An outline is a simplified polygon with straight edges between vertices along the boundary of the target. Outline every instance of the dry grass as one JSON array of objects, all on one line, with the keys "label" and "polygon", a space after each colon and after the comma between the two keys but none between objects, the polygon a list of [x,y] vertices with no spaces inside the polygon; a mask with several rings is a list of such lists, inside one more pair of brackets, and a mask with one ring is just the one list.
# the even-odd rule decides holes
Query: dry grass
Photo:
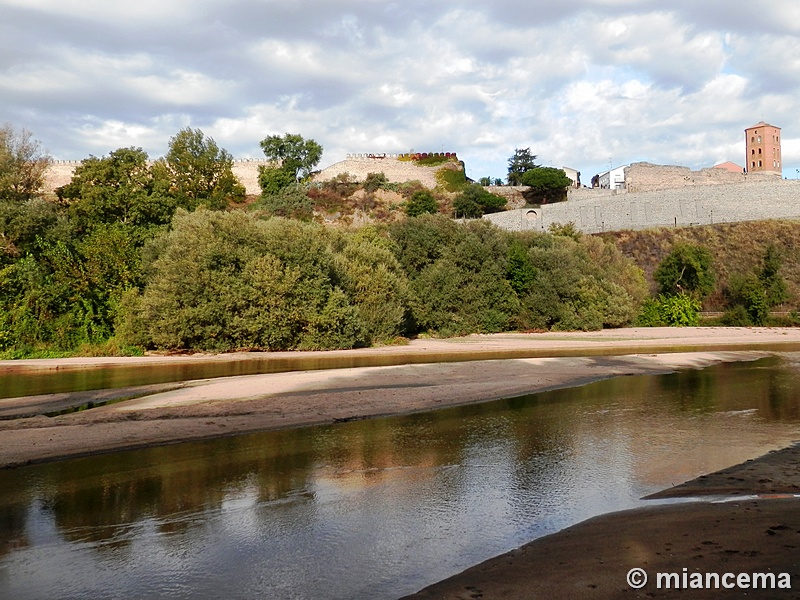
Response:
[{"label": "dry grass", "polygon": [[763,221],[735,223],[683,228],[663,228],[640,231],[624,231],[602,234],[605,239],[613,239],[623,253],[634,260],[644,271],[653,292],[656,288],[652,276],[655,269],[676,242],[685,242],[702,245],[708,248],[714,258],[714,266],[717,276],[717,287],[704,304],[704,310],[718,310],[723,308],[725,292],[731,273],[745,273],[760,269],[765,250],[769,244],[775,245],[781,252],[784,259],[782,273],[788,284],[790,298],[784,306],[776,308],[785,310],[800,307],[800,222],[784,220]]}]

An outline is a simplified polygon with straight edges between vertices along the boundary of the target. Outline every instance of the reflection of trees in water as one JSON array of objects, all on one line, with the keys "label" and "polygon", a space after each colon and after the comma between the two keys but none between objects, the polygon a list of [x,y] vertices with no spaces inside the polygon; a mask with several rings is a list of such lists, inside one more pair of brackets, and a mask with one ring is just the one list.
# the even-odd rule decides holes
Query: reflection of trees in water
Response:
[{"label": "reflection of trees in water", "polygon": [[202,514],[220,509],[226,500],[249,493],[257,503],[274,503],[274,511],[289,510],[292,502],[312,500],[317,481],[341,488],[382,483],[392,478],[433,478],[439,467],[480,463],[492,468],[462,469],[459,474],[442,478],[438,484],[457,500],[492,482],[509,487],[510,504],[522,503],[528,491],[570,480],[570,458],[597,450],[642,456],[654,456],[648,445],[661,444],[666,453],[679,427],[702,439],[702,424],[684,425],[684,415],[757,408],[763,420],[800,420],[797,372],[764,367],[770,363],[721,365],[700,371],[686,370],[673,375],[614,378],[578,388],[551,391],[527,397],[383,419],[374,419],[316,428],[280,431],[89,458],[28,468],[43,482],[38,492],[19,483],[31,479],[12,472],[0,473],[0,487],[25,489],[0,502],[1,554],[25,543],[26,505],[39,493],[65,539],[104,543],[97,547],[124,547],[136,522],[151,519],[160,533],[181,534],[202,523]]},{"label": "reflection of trees in water", "polygon": [[16,503],[12,504],[0,504],[0,533],[0,557],[4,556],[17,549],[27,547],[29,542],[26,532],[26,526],[28,510],[28,503]]}]

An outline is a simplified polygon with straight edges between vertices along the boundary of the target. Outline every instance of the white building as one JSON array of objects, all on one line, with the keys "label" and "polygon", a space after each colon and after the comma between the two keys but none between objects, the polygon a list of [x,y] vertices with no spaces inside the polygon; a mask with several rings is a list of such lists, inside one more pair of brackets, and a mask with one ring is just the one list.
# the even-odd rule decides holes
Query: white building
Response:
[{"label": "white building", "polygon": [[572,187],[576,188],[580,188],[580,172],[575,169],[567,167],[562,167],[562,169],[566,175],[572,182]]},{"label": "white building", "polygon": [[616,190],[625,188],[625,170],[628,165],[624,165],[612,169],[598,175],[593,178],[593,187],[597,187],[604,189]]}]

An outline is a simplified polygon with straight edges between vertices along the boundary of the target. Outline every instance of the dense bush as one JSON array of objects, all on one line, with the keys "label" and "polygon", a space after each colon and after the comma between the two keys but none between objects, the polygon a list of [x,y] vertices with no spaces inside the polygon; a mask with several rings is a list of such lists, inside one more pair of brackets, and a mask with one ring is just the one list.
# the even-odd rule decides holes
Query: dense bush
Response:
[{"label": "dense bush", "polygon": [[365,328],[357,310],[337,285],[333,256],[325,241],[324,230],[319,226],[281,219],[257,220],[242,212],[221,213],[198,211],[194,213],[178,213],[159,253],[150,267],[152,276],[140,299],[131,308],[130,319],[147,326],[146,340],[154,347],[176,349],[230,350],[237,348],[265,348],[273,350],[352,347],[366,343]]},{"label": "dense bush", "polygon": [[566,330],[573,329],[591,330],[603,327],[618,327],[630,323],[635,317],[646,294],[646,285],[641,271],[621,255],[614,247],[597,238],[582,236],[577,238],[539,234],[522,238],[527,245],[529,264],[535,275],[526,292],[520,296],[522,306],[518,325],[523,328],[554,329]]},{"label": "dense bush", "polygon": [[406,214],[411,217],[415,217],[425,213],[436,213],[439,207],[435,198],[431,192],[427,190],[421,190],[413,193],[407,202],[405,208]]},{"label": "dense bush", "polygon": [[680,243],[675,245],[670,253],[663,259],[654,273],[654,279],[658,284],[660,294],[671,295],[686,293],[701,298],[706,297],[715,287],[715,276],[712,266],[712,258],[710,252],[703,246]]},{"label": "dense bush", "polygon": [[506,199],[500,196],[491,193],[486,190],[479,184],[473,184],[468,187],[460,194],[455,199],[453,203],[454,212],[456,217],[469,218],[476,218],[488,213],[499,212],[506,204]]},{"label": "dense bush", "polygon": [[646,300],[636,321],[637,325],[650,327],[669,326],[697,326],[699,322],[699,314],[701,307],[700,301],[692,295],[682,293],[674,295],[660,295],[656,298],[651,298]]}]

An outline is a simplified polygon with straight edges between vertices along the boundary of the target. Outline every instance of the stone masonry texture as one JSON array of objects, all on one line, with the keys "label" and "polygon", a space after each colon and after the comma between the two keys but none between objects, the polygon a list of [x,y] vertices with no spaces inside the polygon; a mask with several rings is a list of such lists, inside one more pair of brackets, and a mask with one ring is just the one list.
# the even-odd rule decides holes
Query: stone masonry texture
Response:
[{"label": "stone masonry texture", "polygon": [[679,188],[638,192],[622,190],[610,194],[600,190],[575,190],[565,202],[490,214],[482,217],[505,229],[515,231],[533,230],[546,232],[551,224],[574,223],[577,229],[587,233],[621,230],[634,230],[658,227],[704,225],[717,223],[772,219],[800,219],[800,181],[762,176],[733,184],[689,185]]}]

